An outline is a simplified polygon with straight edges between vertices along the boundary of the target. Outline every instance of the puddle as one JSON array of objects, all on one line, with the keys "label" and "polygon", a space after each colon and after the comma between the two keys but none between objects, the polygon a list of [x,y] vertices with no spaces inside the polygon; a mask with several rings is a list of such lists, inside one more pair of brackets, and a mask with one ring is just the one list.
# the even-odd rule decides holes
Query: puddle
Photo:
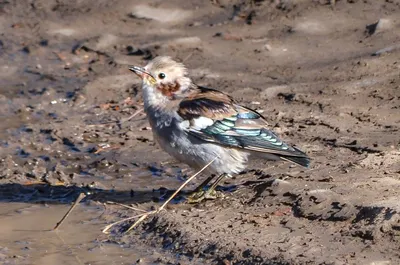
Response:
[{"label": "puddle", "polygon": [[152,261],[166,254],[155,252],[140,245],[132,246],[110,243],[108,236],[100,233],[106,224],[101,217],[104,208],[100,205],[91,206],[80,204],[61,227],[56,231],[51,230],[68,209],[70,205],[50,205],[18,203],[0,203],[0,263],[5,264],[17,264],[21,265],[30,264],[52,265],[57,264],[89,264],[93,265],[132,264],[141,259],[140,264],[157,264]]}]

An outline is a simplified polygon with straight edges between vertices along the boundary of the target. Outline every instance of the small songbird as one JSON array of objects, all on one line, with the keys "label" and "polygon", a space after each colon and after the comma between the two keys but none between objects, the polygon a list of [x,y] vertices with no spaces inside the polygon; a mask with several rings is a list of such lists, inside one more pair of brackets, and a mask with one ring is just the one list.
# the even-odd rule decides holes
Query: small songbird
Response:
[{"label": "small songbird", "polygon": [[[175,61],[168,57],[161,56],[155,58],[144,67],[133,66],[129,68],[142,79],[144,107],[155,138],[163,150],[179,161],[187,164],[196,170],[200,169],[215,158],[214,162],[207,168],[210,177],[203,182],[194,192],[189,201],[194,202],[209,198],[215,198],[215,188],[222,179],[241,172],[246,168],[250,154],[269,160],[286,160],[305,167],[309,167],[310,159],[304,152],[282,141],[274,132],[270,130],[267,122],[259,113],[246,107],[239,105],[234,99],[220,91],[196,85],[188,75],[186,67],[181,63]],[[219,176],[208,190],[203,190],[214,176]]]}]

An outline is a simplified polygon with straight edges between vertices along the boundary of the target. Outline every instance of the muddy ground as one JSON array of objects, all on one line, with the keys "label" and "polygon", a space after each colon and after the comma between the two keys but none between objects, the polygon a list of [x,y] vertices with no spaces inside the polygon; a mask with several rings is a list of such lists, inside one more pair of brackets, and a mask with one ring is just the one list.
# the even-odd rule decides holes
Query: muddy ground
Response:
[{"label": "muddy ground", "polygon": [[[0,263],[5,264],[338,264],[400,264],[400,129],[400,0],[355,0],[195,1],[174,0],[170,1],[97,0],[77,1],[50,0],[0,1],[0,202]],[[247,171],[222,184],[226,198],[192,205],[186,204],[180,195],[166,211],[148,219],[129,235],[122,233],[127,225],[116,227],[109,235],[101,232],[105,225],[137,213],[107,202],[134,204],[146,210],[156,207],[193,172],[167,155],[154,142],[144,114],[125,120],[142,107],[139,79],[127,70],[127,65],[145,65],[147,60],[158,55],[170,55],[188,66],[195,82],[227,92],[245,105],[261,111],[274,130],[286,140],[298,146],[313,158],[310,170],[283,163],[265,163],[255,160]],[[51,230],[81,191],[91,193],[57,232]],[[193,189],[206,175],[191,182],[186,191]]]}]

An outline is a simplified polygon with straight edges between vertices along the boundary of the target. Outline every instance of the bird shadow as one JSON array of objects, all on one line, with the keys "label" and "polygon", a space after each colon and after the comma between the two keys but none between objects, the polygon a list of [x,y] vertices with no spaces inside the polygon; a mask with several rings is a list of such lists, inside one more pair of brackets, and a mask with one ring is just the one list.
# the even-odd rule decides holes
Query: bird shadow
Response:
[{"label": "bird shadow", "polygon": [[0,185],[0,202],[19,202],[23,203],[50,204],[69,204],[75,201],[81,193],[87,194],[86,195],[85,201],[90,200],[97,201],[103,203],[110,202],[128,204],[139,204],[149,202],[158,202],[163,200],[168,194],[172,194],[173,191],[163,188],[155,190],[141,190],[137,191],[129,190],[108,190],[88,187],[70,186],[43,184],[32,184],[26,185],[14,183]]},{"label": "bird shadow", "polygon": [[[87,196],[82,201],[82,202],[90,200],[103,203],[138,204],[149,203],[147,202],[159,203],[164,201],[170,197],[175,191],[162,187],[157,189],[147,190],[125,190],[103,189],[88,187],[89,186],[81,187],[72,185],[70,186],[43,184],[29,184],[10,183],[0,185],[0,202],[12,202],[40,204],[70,204],[74,202],[82,192]],[[185,190],[178,193],[171,202],[176,204],[185,202],[191,191],[185,191]],[[216,190],[222,191],[228,193],[235,191],[239,187],[236,185],[231,185],[227,186],[218,186]]]}]

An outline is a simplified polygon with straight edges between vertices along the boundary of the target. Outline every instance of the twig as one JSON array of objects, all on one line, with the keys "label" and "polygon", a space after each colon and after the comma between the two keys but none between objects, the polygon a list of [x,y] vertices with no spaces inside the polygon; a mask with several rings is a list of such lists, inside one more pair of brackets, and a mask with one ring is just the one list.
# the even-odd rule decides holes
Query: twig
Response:
[{"label": "twig", "polygon": [[152,211],[147,214],[143,214],[134,224],[130,226],[128,230],[125,232],[127,233],[133,229],[143,221],[151,214],[155,214],[159,212],[159,210],[154,210],[156,211]]},{"label": "twig", "polygon": [[66,57],[60,53],[53,51],[53,52],[57,57],[60,61],[65,61],[66,59]]},{"label": "twig", "polygon": [[79,265],[84,265],[84,264],[76,254],[74,250],[72,249],[70,245],[65,242],[65,241],[57,231],[56,234],[57,236],[64,245],[68,250],[74,257]]},{"label": "twig", "polygon": [[386,47],[377,51],[372,54],[372,56],[379,56],[385,53],[388,53],[393,51],[397,49],[400,49],[400,44],[396,44],[388,47]]},{"label": "twig", "polygon": [[119,120],[113,121],[104,122],[99,124],[88,124],[87,126],[93,127],[94,126],[103,126],[115,123],[119,124],[119,125],[128,121],[135,117],[139,114],[143,112],[145,110],[142,108],[140,109],[139,109],[134,113],[130,116],[128,118]]},{"label": "twig", "polygon": [[145,109],[141,108],[139,109],[133,114],[132,115],[125,119],[122,119],[118,122],[120,123],[124,123],[130,120],[142,112],[143,112],[143,110]]},{"label": "twig", "polygon": [[135,207],[119,203],[110,201],[107,201],[108,204],[113,204],[117,205],[130,209],[138,211],[147,213],[148,211]]},{"label": "twig", "polygon": [[[107,233],[108,230],[112,227],[116,225],[124,222],[127,221],[134,219],[138,217],[140,217],[140,218],[145,215],[149,213],[150,212],[145,212],[147,213],[144,213],[137,215],[126,218],[123,219],[108,225],[102,230],[103,233]],[[156,212],[155,210],[151,212]]]},{"label": "twig", "polygon": [[191,52],[190,54],[185,57],[182,61],[182,63],[185,63],[194,53],[195,52]]},{"label": "twig", "polygon": [[57,230],[70,214],[72,211],[76,206],[76,205],[80,203],[80,201],[86,197],[86,194],[84,193],[80,193],[78,197],[70,208],[60,221],[57,223],[53,230]]},{"label": "twig", "polygon": [[108,147],[99,147],[99,149],[98,149],[93,153],[95,154],[99,154],[99,153],[104,151],[108,149],[112,149],[111,150],[120,148],[121,146],[117,144],[113,145],[112,145]]},{"label": "twig", "polygon": [[[201,169],[189,178],[171,195],[158,209],[154,210],[121,220],[117,222],[111,224],[105,227],[102,232],[106,234],[108,230],[115,225],[135,218],[140,217],[134,224],[130,226],[126,233],[132,230],[150,215],[159,213],[160,211],[164,209],[173,198],[191,181],[198,175],[202,172],[215,161],[218,157],[215,157],[214,159],[207,164]],[[123,207],[127,207],[126,205]]]},{"label": "twig", "polygon": [[207,164],[199,171],[186,180],[169,198],[158,210],[158,212],[165,208],[168,203],[183,189],[186,185],[198,175],[202,172],[215,161],[218,157],[215,157],[214,159]]}]

